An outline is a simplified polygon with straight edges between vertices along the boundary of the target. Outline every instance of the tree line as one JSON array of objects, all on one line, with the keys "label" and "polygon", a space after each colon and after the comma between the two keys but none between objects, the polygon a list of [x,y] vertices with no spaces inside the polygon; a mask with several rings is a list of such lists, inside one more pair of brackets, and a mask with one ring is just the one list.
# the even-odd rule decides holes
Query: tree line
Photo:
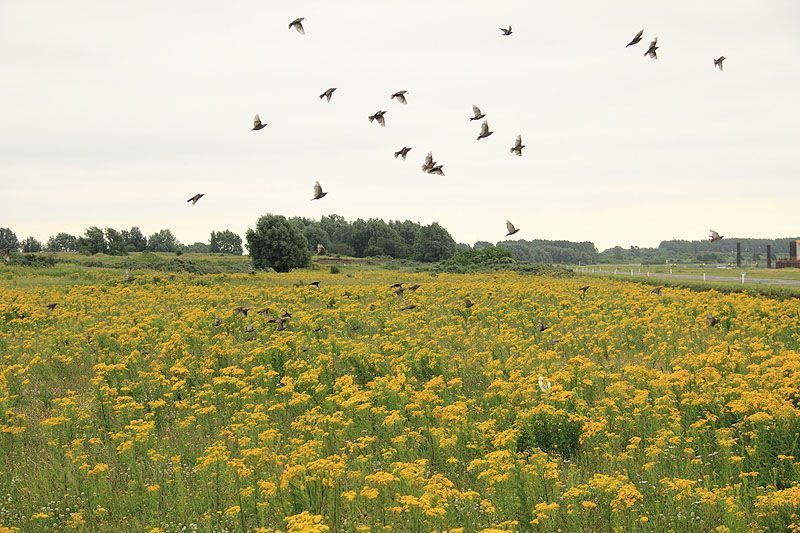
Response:
[{"label": "tree line", "polygon": [[773,258],[789,256],[789,243],[798,239],[797,237],[790,237],[774,239],[766,239],[727,237],[720,241],[712,243],[707,240],[672,240],[662,241],[657,248],[652,248],[632,246],[625,248],[618,246],[603,251],[600,255],[599,262],[604,263],[638,263],[647,264],[682,263],[733,263],[736,259],[736,249],[737,243],[741,243],[742,255],[744,259],[756,262],[766,260],[767,245],[772,245]]},{"label": "tree line", "polygon": [[243,255],[242,238],[229,230],[211,231],[209,243],[198,242],[188,245],[182,244],[169,229],[162,229],[147,237],[135,226],[129,229],[119,230],[94,226],[86,229],[83,235],[77,236],[62,232],[52,236],[43,244],[33,237],[28,237],[20,241],[10,228],[0,228],[0,248],[26,253],[47,252],[75,252],[91,255],[102,253],[109,255],[126,255],[132,252],[164,252],[183,253],[187,252],[204,253],[217,253],[237,255]]}]

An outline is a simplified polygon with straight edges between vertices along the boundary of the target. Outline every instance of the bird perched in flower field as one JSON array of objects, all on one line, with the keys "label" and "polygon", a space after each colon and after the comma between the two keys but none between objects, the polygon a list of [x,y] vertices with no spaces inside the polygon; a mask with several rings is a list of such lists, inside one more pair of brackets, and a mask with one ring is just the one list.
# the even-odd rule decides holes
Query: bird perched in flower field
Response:
[{"label": "bird perched in flower field", "polygon": [[464,301],[464,307],[468,309],[474,306],[475,305],[469,298],[465,298]]},{"label": "bird perched in flower field", "polygon": [[586,293],[590,287],[589,285],[585,285],[587,286],[583,286],[578,289],[581,294],[581,299],[585,298]]},{"label": "bird perched in flower field", "polygon": [[716,317],[711,314],[708,314],[706,318],[707,323],[709,327],[714,327],[719,321]]}]

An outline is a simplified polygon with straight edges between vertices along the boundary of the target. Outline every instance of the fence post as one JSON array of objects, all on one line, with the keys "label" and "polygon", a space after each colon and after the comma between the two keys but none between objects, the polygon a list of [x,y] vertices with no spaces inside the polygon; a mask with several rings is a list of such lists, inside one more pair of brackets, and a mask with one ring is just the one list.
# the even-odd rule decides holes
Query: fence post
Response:
[{"label": "fence post", "polygon": [[742,284],[746,283],[745,282],[745,278],[746,272],[742,272],[741,276],[742,280]]},{"label": "fence post", "polygon": [[706,281],[706,274],[704,271],[703,276],[703,281]]}]

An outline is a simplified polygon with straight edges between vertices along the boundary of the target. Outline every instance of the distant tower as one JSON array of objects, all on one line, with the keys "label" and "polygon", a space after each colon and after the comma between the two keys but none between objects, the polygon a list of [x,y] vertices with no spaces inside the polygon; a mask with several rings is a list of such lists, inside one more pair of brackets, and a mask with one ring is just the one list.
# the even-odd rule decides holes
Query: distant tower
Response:
[{"label": "distant tower", "polygon": [[742,263],[741,252],[741,243],[737,241],[736,246],[736,262],[737,268],[741,268]]},{"label": "distant tower", "polygon": [[767,267],[768,269],[772,268],[772,246],[768,244],[767,247]]}]

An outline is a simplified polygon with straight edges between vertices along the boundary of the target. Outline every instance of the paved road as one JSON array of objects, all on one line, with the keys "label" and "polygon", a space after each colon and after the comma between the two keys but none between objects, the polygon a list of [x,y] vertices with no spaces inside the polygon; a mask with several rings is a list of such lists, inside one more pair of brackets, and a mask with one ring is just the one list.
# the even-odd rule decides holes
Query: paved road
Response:
[{"label": "paved road", "polygon": [[[653,272],[648,275],[646,272],[634,272],[632,277],[630,271],[617,270],[616,276],[613,270],[591,269],[580,268],[577,272],[586,274],[607,275],[623,278],[629,278],[634,277],[656,279],[666,279],[710,281],[738,283],[742,283],[741,276],[737,277],[710,275],[705,276],[692,274],[674,274]],[[768,278],[752,278],[745,275],[744,284],[759,284],[792,287],[800,287],[800,280],[794,279]]]}]

